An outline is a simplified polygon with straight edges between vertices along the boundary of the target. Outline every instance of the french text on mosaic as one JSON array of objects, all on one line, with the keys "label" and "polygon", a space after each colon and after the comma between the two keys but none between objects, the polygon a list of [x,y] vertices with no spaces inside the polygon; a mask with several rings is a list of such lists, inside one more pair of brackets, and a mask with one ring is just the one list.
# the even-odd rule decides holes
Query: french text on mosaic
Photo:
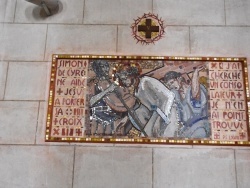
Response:
[{"label": "french text on mosaic", "polygon": [[243,67],[241,62],[209,62],[209,70],[210,92],[210,100],[211,120],[212,136],[212,140],[231,141],[244,141],[248,140],[247,125],[247,115],[246,108],[247,108],[245,100],[246,98],[245,93],[245,89],[243,77]]},{"label": "french text on mosaic", "polygon": [[88,60],[80,59],[58,59],[56,65],[57,67],[55,83],[55,93],[54,97],[51,133],[53,137],[82,137],[84,133],[84,130],[86,118],[85,114],[86,108],[86,102],[87,88],[86,90],[88,71]]}]

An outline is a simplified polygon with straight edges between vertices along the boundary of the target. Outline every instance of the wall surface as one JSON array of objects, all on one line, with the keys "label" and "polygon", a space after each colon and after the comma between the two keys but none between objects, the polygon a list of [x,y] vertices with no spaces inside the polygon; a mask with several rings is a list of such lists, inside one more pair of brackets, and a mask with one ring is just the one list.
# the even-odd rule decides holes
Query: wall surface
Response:
[{"label": "wall surface", "polygon": [[[90,144],[44,143],[45,118],[47,106],[48,82],[52,53],[93,54],[155,55],[174,56],[207,56],[250,57],[250,0],[94,0],[60,0],[63,8],[59,10],[59,14],[46,18],[39,17],[39,8],[23,0],[0,0],[0,188],[101,188],[105,187],[118,188],[207,188],[246,188],[250,187],[250,148],[238,147],[161,146],[105,144]],[[157,14],[164,20],[166,27],[165,37],[153,45],[138,45],[131,35],[130,26],[137,17],[149,12]]]}]

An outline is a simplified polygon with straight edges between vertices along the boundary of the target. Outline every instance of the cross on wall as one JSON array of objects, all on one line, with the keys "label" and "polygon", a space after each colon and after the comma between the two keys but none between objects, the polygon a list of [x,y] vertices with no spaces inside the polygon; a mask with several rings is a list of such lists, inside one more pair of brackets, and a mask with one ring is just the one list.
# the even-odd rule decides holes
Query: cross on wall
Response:
[{"label": "cross on wall", "polygon": [[141,32],[145,32],[146,37],[147,39],[151,39],[152,35],[152,32],[159,32],[159,26],[153,26],[152,23],[152,19],[146,19],[146,25],[138,25],[138,31]]}]

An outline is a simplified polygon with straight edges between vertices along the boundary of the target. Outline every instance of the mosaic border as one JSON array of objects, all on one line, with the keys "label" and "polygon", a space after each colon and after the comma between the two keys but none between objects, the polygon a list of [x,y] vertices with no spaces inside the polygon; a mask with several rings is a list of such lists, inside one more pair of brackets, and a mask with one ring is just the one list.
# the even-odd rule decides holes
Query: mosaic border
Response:
[{"label": "mosaic border", "polygon": [[[98,143],[135,144],[152,144],[175,145],[209,145],[232,146],[250,146],[250,141],[218,141],[207,139],[174,139],[140,138],[105,138],[97,137],[75,138],[71,138],[67,137],[59,138],[50,137],[50,126],[52,119],[51,119],[53,104],[54,91],[53,82],[55,81],[56,73],[56,69],[55,65],[58,58],[65,59],[67,58],[72,59],[84,58],[91,59],[111,59],[134,60],[138,59],[143,60],[158,60],[193,61],[200,61],[229,62],[233,62],[235,61],[243,63],[244,73],[244,81],[246,92],[247,113],[248,115],[247,119],[250,119],[250,107],[249,86],[248,75],[247,58],[243,57],[193,57],[171,56],[136,56],[102,55],[72,55],[62,54],[58,55],[54,54],[52,60],[50,82],[49,92],[48,109],[46,120],[46,129],[45,142],[69,142],[92,143]],[[248,126],[248,133],[249,131],[249,124]]]}]

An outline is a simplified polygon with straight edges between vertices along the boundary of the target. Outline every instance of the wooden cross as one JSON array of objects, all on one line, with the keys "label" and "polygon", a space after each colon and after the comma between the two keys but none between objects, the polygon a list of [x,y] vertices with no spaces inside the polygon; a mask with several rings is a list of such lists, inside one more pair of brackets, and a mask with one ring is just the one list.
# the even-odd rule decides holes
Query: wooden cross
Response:
[{"label": "wooden cross", "polygon": [[152,32],[159,32],[159,26],[152,26],[151,23],[152,25],[152,20],[150,19],[146,19],[146,25],[138,25],[138,31],[143,32],[147,33],[146,34],[146,38],[149,39],[151,39],[151,36]]}]

